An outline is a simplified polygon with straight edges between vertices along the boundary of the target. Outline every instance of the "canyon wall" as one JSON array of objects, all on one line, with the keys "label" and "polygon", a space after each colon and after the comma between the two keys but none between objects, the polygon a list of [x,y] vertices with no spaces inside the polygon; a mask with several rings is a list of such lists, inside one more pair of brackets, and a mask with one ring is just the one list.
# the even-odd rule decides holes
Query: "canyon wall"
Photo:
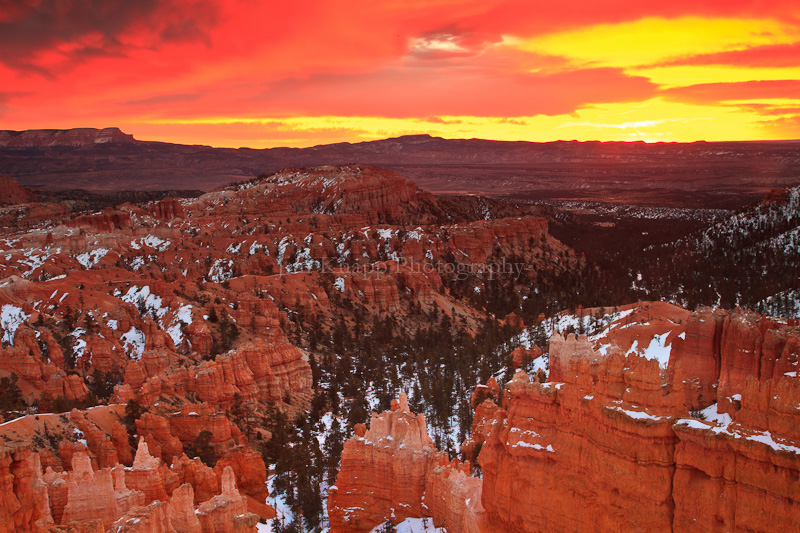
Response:
[{"label": "canyon wall", "polygon": [[483,478],[468,477],[468,469],[443,459],[427,440],[415,441],[414,451],[395,442],[391,421],[401,418],[422,423],[422,419],[393,412],[373,416],[372,427],[346,443],[337,484],[329,501],[332,531],[367,530],[389,518],[396,523],[408,516],[427,516],[450,532],[471,531],[774,531],[795,529],[800,521],[800,367],[800,328],[742,310],[730,311],[700,309],[692,313],[667,304],[647,302],[620,308],[610,324],[589,336],[554,333],[549,345],[550,381],[532,380],[520,369],[501,390],[494,381],[478,387],[473,396],[474,418],[472,433],[461,449],[468,458],[477,456]]}]

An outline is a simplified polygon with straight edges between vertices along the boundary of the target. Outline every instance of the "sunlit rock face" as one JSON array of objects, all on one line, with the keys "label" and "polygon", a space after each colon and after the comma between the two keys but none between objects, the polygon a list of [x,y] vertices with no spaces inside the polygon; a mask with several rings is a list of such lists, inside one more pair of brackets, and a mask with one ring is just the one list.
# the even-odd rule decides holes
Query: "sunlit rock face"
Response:
[{"label": "sunlit rock face", "polygon": [[[427,516],[450,531],[708,531],[792,529],[800,517],[800,495],[796,480],[800,474],[800,368],[800,330],[788,321],[768,319],[746,311],[698,310],[694,314],[669,304],[646,302],[607,311],[608,320],[580,335],[555,333],[549,342],[550,380],[542,383],[519,370],[501,390],[494,381],[478,386],[473,397],[474,417],[472,433],[461,449],[469,456],[477,455],[483,478],[468,477],[468,470],[439,458],[427,440],[414,439],[416,456],[396,442],[396,421],[413,419],[401,409],[373,416],[369,433],[361,428],[345,446],[340,474],[329,500],[329,513],[337,530],[367,530],[389,518],[397,522],[408,516]],[[407,476],[396,476],[399,465],[408,465]],[[562,315],[564,323],[583,319]],[[596,317],[599,310],[584,310]]]}]

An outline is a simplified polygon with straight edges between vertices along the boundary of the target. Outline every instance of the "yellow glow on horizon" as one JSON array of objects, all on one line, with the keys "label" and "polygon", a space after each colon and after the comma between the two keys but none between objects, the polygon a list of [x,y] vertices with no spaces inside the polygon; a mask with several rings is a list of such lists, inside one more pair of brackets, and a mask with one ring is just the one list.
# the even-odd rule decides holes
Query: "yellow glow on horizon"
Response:
[{"label": "yellow glow on horizon", "polygon": [[[781,115],[766,116],[735,106],[708,106],[687,104],[655,98],[638,104],[622,103],[598,105],[581,109],[572,115],[517,117],[442,116],[435,119],[331,116],[317,117],[213,118],[170,121],[166,120],[132,123],[125,128],[141,140],[149,138],[187,143],[202,130],[212,146],[262,148],[282,146],[301,147],[345,141],[356,142],[374,140],[410,134],[426,134],[448,138],[477,138],[497,140],[546,142],[558,140],[674,142],[788,139],[796,136],[771,127],[765,121]],[[792,98],[751,102],[787,106],[796,103]]]},{"label": "yellow glow on horizon", "polygon": [[687,17],[668,19],[652,17],[618,24],[603,24],[575,30],[549,34],[523,41],[517,40],[514,44],[521,49],[541,54],[566,57],[579,66],[629,68],[656,64],[695,55],[740,50],[756,46],[794,43],[800,39],[796,29],[773,20]]}]

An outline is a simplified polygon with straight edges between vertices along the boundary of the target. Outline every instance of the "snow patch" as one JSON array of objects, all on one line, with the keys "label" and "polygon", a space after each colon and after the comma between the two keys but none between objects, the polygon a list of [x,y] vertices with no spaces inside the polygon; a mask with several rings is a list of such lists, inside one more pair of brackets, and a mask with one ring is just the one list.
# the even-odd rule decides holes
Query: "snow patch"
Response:
[{"label": "snow patch", "polygon": [[3,330],[2,342],[6,343],[6,342],[13,346],[15,334],[19,326],[26,321],[29,317],[22,309],[11,304],[5,304],[0,311],[0,326]]},{"label": "snow patch", "polygon": [[131,241],[131,248],[137,250],[141,249],[143,245],[160,252],[164,251],[171,245],[171,241],[152,235],[147,235],[146,237],[136,240]]},{"label": "snow patch", "polygon": [[153,313],[157,319],[162,319],[169,309],[168,307],[162,307],[162,298],[151,293],[148,285],[141,288],[137,286],[132,286],[128,291],[121,299],[126,302],[134,304],[138,308],[146,313]]},{"label": "snow patch", "polygon": [[397,234],[397,230],[387,229],[378,229],[376,230],[380,238],[384,240],[390,240],[393,236]]},{"label": "snow patch", "polygon": [[405,240],[410,240],[421,241],[423,235],[423,231],[421,227],[418,227],[413,230],[408,232],[405,237]]},{"label": "snow patch", "polygon": [[173,340],[174,345],[177,347],[183,342],[183,333],[182,326],[192,324],[192,311],[193,305],[185,304],[175,311],[172,325],[166,329],[167,332]]},{"label": "snow patch", "polygon": [[131,329],[120,337],[123,342],[123,346],[128,356],[135,360],[139,360],[141,357],[145,348],[145,337],[143,332],[131,326]]},{"label": "snow patch", "polygon": [[714,422],[719,424],[723,426],[726,426],[732,422],[732,418],[729,414],[725,413],[719,413],[717,410],[719,404],[715,403],[700,411],[704,420]]},{"label": "snow patch", "polygon": [[109,251],[108,249],[104,248],[100,248],[95,250],[81,254],[76,256],[76,260],[86,269],[90,269],[96,265]]},{"label": "snow patch", "polygon": [[[396,533],[446,533],[445,528],[438,528],[434,526],[434,522],[432,518],[407,518],[394,526]],[[383,529],[383,523],[373,529],[370,533],[380,533]]]},{"label": "snow patch", "polygon": [[233,260],[226,260],[221,258],[216,260],[210,269],[207,278],[216,283],[221,283],[234,277],[232,270],[233,264]]},{"label": "snow patch", "polygon": [[337,277],[335,280],[333,285],[336,290],[342,293],[346,292],[345,291],[345,281],[344,277]]},{"label": "snow patch", "polygon": [[638,420],[652,420],[657,421],[669,419],[671,417],[665,416],[660,416],[652,415],[642,411],[637,411],[633,410],[625,409],[619,406],[606,406],[607,409],[613,410],[624,413],[627,416],[633,419]]},{"label": "snow patch", "polygon": [[669,332],[662,334],[656,334],[651,341],[647,348],[640,355],[649,360],[657,360],[661,368],[666,369],[668,365],[672,346],[670,344],[666,344],[666,340],[669,335]]}]

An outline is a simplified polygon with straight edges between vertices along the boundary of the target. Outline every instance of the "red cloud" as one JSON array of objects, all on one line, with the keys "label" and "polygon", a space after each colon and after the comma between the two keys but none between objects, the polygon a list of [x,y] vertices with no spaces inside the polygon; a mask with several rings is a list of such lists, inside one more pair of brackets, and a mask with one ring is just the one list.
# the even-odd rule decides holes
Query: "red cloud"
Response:
[{"label": "red cloud", "polygon": [[504,116],[558,115],[570,113],[587,103],[638,101],[655,95],[656,87],[645,78],[627,76],[617,69],[592,69],[548,74],[471,71],[445,71],[429,69],[411,75],[404,69],[394,68],[375,73],[340,76],[315,76],[301,80],[289,80],[272,85],[260,101],[251,104],[263,106],[261,111],[266,114],[293,115],[315,115],[324,114],[346,116],[420,117],[442,115]]}]

